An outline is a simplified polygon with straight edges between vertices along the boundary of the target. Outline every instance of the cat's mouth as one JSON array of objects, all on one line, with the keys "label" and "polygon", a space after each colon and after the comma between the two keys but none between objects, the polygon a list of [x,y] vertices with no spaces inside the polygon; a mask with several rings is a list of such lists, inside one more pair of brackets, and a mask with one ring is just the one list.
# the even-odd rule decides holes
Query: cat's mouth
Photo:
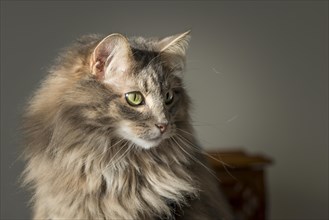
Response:
[{"label": "cat's mouth", "polygon": [[136,145],[141,147],[145,149],[147,149],[158,146],[160,145],[162,141],[171,137],[173,133],[173,131],[171,127],[162,133],[158,131],[158,128],[151,131],[147,134],[139,135],[133,130],[131,125],[128,121],[124,121],[119,124],[117,131],[117,134],[121,137],[131,142]]},{"label": "cat's mouth", "polygon": [[148,141],[159,141],[163,140],[163,139],[162,135],[160,135],[156,137],[149,138],[145,139]]}]

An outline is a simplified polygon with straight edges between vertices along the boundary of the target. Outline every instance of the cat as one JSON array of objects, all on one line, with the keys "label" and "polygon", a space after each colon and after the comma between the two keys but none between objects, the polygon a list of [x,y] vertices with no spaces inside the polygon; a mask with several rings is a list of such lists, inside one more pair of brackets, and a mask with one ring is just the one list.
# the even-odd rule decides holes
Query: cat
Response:
[{"label": "cat", "polygon": [[37,91],[29,101],[23,119],[23,125],[25,140],[24,157],[26,161],[26,167],[23,174],[24,184],[30,187],[32,191],[33,219],[155,219],[231,219],[230,209],[217,187],[217,180],[208,172],[205,160],[197,143],[190,121],[190,99],[184,88],[183,77],[185,68],[186,52],[190,36],[189,32],[161,38],[126,37],[117,33],[104,37],[100,35],[89,35],[80,38],[71,46],[62,52]]}]

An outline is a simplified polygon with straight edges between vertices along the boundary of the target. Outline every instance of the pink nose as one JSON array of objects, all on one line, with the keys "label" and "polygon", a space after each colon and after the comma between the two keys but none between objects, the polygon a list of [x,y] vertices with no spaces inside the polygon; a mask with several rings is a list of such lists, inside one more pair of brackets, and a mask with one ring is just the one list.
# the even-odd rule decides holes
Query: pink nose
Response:
[{"label": "pink nose", "polygon": [[168,124],[166,123],[158,123],[154,125],[159,128],[160,132],[163,133],[166,131]]}]

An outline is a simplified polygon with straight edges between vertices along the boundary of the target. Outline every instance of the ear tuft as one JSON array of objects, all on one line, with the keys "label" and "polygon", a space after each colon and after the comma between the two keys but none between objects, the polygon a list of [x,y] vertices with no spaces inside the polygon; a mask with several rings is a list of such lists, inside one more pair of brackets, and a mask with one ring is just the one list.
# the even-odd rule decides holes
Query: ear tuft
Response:
[{"label": "ear tuft", "polygon": [[167,37],[161,40],[158,45],[161,53],[169,53],[178,55],[185,56],[186,50],[188,46],[189,41],[191,37],[190,36],[190,31],[191,33],[190,29],[189,31],[179,34]]},{"label": "ear tuft", "polygon": [[162,58],[170,69],[174,70],[179,72],[183,70],[185,66],[185,60],[186,52],[190,38],[190,31],[188,31],[183,33],[167,37],[159,41],[157,45],[159,51]]},{"label": "ear tuft", "polygon": [[128,70],[131,64],[132,54],[129,43],[126,37],[120,34],[115,33],[108,36],[103,39],[95,48],[92,54],[90,62],[91,73],[99,79],[105,79],[112,72],[124,72]]}]

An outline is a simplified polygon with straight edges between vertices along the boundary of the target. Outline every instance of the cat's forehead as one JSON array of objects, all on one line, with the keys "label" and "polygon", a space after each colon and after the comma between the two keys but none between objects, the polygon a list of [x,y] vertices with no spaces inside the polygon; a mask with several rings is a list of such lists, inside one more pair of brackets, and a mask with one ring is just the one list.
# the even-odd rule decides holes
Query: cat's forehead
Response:
[{"label": "cat's forehead", "polygon": [[131,42],[133,55],[135,64],[135,68],[133,71],[133,75],[140,88],[147,92],[156,92],[161,91],[167,88],[170,83],[168,78],[168,74],[166,70],[163,65],[164,65],[163,61],[160,57],[158,52],[154,50],[154,42],[149,39],[147,40],[143,38],[135,38],[131,40]]},{"label": "cat's forehead", "polygon": [[149,62],[147,63],[135,63],[137,64],[130,72],[126,72],[121,74],[114,74],[109,80],[105,81],[110,86],[116,91],[120,93],[125,93],[133,91],[140,91],[144,93],[151,93],[160,95],[164,91],[169,89],[172,80],[165,68],[158,62]]},{"label": "cat's forehead", "polygon": [[160,65],[149,65],[143,68],[142,68],[137,72],[135,76],[136,82],[137,82],[139,87],[148,93],[156,92],[160,92],[168,88],[170,84],[167,74]]}]

